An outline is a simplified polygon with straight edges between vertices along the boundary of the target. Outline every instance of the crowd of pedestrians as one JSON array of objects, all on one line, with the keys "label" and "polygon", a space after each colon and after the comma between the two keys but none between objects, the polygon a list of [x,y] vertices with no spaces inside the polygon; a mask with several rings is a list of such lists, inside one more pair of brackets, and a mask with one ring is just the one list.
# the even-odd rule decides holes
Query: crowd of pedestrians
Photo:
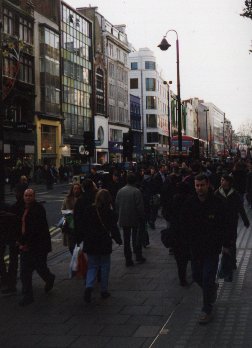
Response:
[{"label": "crowd of pedestrians", "polygon": [[[126,267],[133,267],[135,263],[141,264],[147,261],[143,254],[143,249],[151,245],[147,229],[156,229],[156,220],[158,216],[166,220],[167,230],[172,234],[172,244],[168,252],[174,255],[178,271],[179,284],[184,287],[188,287],[188,265],[191,264],[192,278],[202,289],[203,304],[199,324],[206,324],[212,319],[213,307],[217,297],[218,284],[216,278],[220,254],[227,255],[232,261],[229,276],[225,277],[225,281],[232,281],[232,275],[236,268],[236,244],[238,220],[240,215],[247,229],[250,224],[244,208],[244,198],[252,208],[252,163],[240,160],[232,166],[221,163],[205,162],[181,163],[176,161],[165,164],[143,166],[133,172],[125,172],[114,167],[106,181],[94,169],[82,184],[74,183],[61,205],[65,220],[62,227],[64,244],[72,254],[75,246],[83,242],[83,250],[88,256],[88,266],[85,284],[84,299],[88,304],[92,299],[92,292],[97,278],[101,286],[101,297],[105,299],[109,297],[109,278],[112,248],[112,240],[123,247]],[[8,209],[1,211],[0,274],[3,294],[16,290],[16,284],[18,264],[18,253],[20,253],[20,267],[22,287],[22,298],[19,305],[27,305],[33,302],[32,281],[32,274],[35,269],[45,282],[45,292],[49,291],[53,288],[55,277],[47,267],[47,255],[51,250],[50,236],[44,207],[36,202],[34,190],[29,189],[27,180],[22,176],[16,186],[16,203]],[[10,261],[8,269],[4,262],[4,252],[6,245],[10,246]],[[43,169],[48,176],[48,189],[51,189],[53,170],[48,166]],[[11,219],[12,225],[11,232],[7,233],[7,226]]]}]

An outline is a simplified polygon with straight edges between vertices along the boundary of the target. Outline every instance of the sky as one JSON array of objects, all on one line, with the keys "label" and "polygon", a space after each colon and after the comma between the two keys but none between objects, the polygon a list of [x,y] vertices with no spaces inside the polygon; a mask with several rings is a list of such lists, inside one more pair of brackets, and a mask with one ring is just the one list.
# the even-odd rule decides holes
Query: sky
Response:
[{"label": "sky", "polygon": [[175,32],[169,32],[167,39],[171,46],[168,51],[161,51],[157,46],[167,31],[172,29],[177,31],[179,40],[180,68],[181,100],[195,97],[214,104],[221,110],[232,123],[234,129],[238,131],[240,126],[252,122],[252,53],[250,54],[252,35],[252,20],[240,16],[244,7],[244,0],[161,0],[90,0],[86,1],[80,0],[64,0],[74,8],[89,6],[97,6],[99,11],[112,25],[125,24],[128,40],[136,50],[140,48],[147,47],[155,53],[157,64],[162,71],[162,75],[166,80],[173,81],[171,89],[176,93],[176,36]]}]

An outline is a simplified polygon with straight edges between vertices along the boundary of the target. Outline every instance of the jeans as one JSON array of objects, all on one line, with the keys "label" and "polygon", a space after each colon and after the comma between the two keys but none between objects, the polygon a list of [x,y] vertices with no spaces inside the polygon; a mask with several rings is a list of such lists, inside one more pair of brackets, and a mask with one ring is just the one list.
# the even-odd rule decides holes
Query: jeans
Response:
[{"label": "jeans", "polygon": [[192,275],[195,282],[202,288],[203,296],[203,304],[202,311],[208,314],[212,313],[213,303],[215,300],[217,290],[215,280],[218,266],[219,258],[219,254],[215,255],[209,255],[197,257],[192,259],[191,264],[192,262]]},{"label": "jeans", "polygon": [[101,279],[101,292],[106,292],[108,289],[108,284],[110,269],[111,260],[111,256],[110,254],[100,255],[92,255],[88,254],[88,268],[86,278],[86,288],[93,288],[95,283],[98,270],[100,269]]},{"label": "jeans", "polygon": [[138,227],[123,227],[124,250],[124,251],[124,255],[126,260],[128,261],[132,260],[132,253],[130,241],[131,241],[131,237],[132,235],[132,240],[133,252],[136,254],[136,258],[141,258],[142,256],[142,245],[141,234]]}]

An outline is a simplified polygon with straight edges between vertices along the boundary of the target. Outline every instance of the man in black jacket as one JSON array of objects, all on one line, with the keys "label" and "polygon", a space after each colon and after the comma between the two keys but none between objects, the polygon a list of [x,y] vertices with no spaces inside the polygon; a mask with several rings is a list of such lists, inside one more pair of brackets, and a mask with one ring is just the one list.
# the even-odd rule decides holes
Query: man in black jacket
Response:
[{"label": "man in black jacket", "polygon": [[47,266],[47,255],[51,250],[51,242],[49,230],[44,207],[35,200],[35,193],[33,189],[27,189],[24,193],[24,207],[22,215],[21,231],[21,235],[18,242],[20,253],[20,274],[22,285],[22,289],[23,297],[19,304],[22,306],[26,306],[33,302],[32,275],[33,271],[35,270],[45,282],[45,287],[44,289],[47,294],[53,287],[55,278],[55,275],[52,274]]},{"label": "man in black jacket", "polygon": [[193,278],[196,283],[202,288],[203,296],[203,302],[202,313],[199,319],[199,324],[206,324],[211,320],[213,305],[217,297],[217,289],[219,285],[215,283],[220,251],[226,252],[230,244],[228,232],[225,227],[226,216],[224,206],[222,202],[218,197],[214,196],[213,192],[209,190],[209,178],[205,175],[199,175],[195,177],[195,195],[189,197],[185,202],[181,211],[181,227],[184,234],[187,239],[190,248],[192,268]]}]

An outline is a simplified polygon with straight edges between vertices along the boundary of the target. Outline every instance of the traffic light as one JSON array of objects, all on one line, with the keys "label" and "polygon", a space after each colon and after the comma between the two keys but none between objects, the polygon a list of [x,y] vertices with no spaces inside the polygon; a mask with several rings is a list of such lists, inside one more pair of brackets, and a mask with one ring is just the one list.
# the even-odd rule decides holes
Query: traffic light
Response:
[{"label": "traffic light", "polygon": [[123,156],[125,160],[127,158],[128,161],[132,161],[133,149],[133,135],[131,131],[127,132],[129,133],[123,133]]},{"label": "traffic light", "polygon": [[84,139],[84,143],[85,151],[87,151],[90,153],[87,155],[91,157],[94,156],[94,147],[95,149],[94,135],[92,131],[85,131],[83,135]]}]

